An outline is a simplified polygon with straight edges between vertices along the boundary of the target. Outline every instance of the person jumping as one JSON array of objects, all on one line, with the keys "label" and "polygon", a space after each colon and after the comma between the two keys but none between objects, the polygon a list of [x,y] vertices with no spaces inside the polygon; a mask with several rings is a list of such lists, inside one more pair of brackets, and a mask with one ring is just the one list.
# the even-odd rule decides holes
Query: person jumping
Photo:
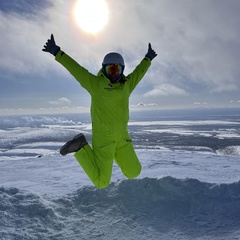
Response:
[{"label": "person jumping", "polygon": [[129,110],[129,99],[131,94],[137,85],[144,76],[151,64],[151,62],[157,55],[149,43],[147,53],[133,72],[126,76],[123,74],[125,66],[123,57],[118,52],[110,52],[104,57],[101,68],[97,75],[92,74],[86,69],[80,65],[56,45],[53,34],[47,41],[42,50],[55,56],[55,60],[64,66],[91,96],[92,143],[92,148],[88,143],[84,135],[80,133],[61,147],[60,154],[64,156],[70,153],[75,153],[74,155],[77,160],[95,186],[99,188],[105,188],[110,184],[114,159],[124,175],[129,179],[136,178],[140,173],[142,168],[133,146],[131,138],[128,132]]}]

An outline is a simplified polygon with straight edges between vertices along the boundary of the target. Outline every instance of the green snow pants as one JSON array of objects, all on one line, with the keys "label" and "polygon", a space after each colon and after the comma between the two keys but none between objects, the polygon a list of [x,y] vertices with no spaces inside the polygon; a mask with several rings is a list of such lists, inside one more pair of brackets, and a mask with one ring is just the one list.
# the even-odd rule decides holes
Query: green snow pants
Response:
[{"label": "green snow pants", "polygon": [[113,135],[104,133],[97,133],[93,134],[92,139],[92,148],[88,145],[82,148],[74,155],[77,160],[90,179],[96,187],[100,188],[104,188],[108,186],[111,180],[113,163],[114,159],[118,165],[125,176],[130,179],[137,177],[140,173],[142,168],[137,156],[134,150],[131,139],[127,131],[123,132],[117,137]]}]

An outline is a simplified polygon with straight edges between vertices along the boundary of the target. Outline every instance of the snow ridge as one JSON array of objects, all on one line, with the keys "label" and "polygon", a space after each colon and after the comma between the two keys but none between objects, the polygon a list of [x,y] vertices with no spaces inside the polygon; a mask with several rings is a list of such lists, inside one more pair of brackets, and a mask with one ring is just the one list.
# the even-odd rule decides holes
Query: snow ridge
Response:
[{"label": "snow ridge", "polygon": [[89,186],[82,187],[75,192],[65,195],[52,197],[45,195],[41,196],[21,189],[0,187],[0,224],[1,228],[0,239],[9,239],[28,240],[39,239],[101,239],[123,239],[175,239],[176,235],[178,239],[232,239],[239,236],[240,212],[240,182],[228,184],[216,184],[201,182],[195,179],[188,179],[182,180],[170,177],[158,178],[150,178],[127,180],[112,184],[106,189],[99,189]]}]

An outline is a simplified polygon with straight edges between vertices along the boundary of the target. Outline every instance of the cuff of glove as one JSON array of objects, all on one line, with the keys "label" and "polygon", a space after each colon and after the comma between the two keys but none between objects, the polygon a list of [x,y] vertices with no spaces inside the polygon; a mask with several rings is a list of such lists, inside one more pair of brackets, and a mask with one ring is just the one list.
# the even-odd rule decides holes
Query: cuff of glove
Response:
[{"label": "cuff of glove", "polygon": [[144,56],[148,58],[151,60],[154,58],[147,54]]},{"label": "cuff of glove", "polygon": [[59,51],[60,51],[60,47],[56,45],[51,49],[51,54],[55,56],[56,56]]}]

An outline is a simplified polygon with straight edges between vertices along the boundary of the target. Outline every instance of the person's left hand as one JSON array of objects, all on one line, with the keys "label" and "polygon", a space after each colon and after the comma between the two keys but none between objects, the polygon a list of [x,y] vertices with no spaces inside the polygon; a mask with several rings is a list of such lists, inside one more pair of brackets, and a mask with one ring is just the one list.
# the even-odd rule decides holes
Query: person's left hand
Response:
[{"label": "person's left hand", "polygon": [[144,56],[150,58],[152,60],[157,56],[156,52],[152,49],[151,44],[150,42],[148,46],[148,51],[146,55]]}]

